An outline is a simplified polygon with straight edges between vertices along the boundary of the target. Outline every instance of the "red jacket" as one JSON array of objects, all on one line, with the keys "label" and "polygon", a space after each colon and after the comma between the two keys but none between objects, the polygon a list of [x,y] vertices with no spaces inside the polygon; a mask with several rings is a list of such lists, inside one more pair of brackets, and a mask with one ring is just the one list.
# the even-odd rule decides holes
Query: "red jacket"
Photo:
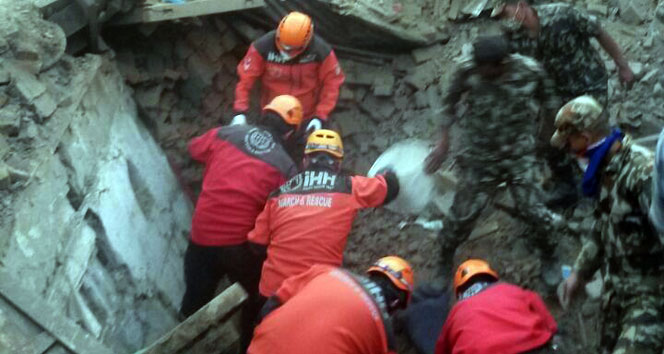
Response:
[{"label": "red jacket", "polygon": [[275,43],[275,31],[271,31],[252,43],[247,53],[237,67],[239,79],[235,92],[234,111],[244,112],[249,109],[250,92],[256,80],[260,77],[262,85],[261,108],[268,104],[275,96],[289,94],[298,98],[302,103],[305,119],[315,116],[325,120],[336,105],[340,88],[345,78],[332,48],[323,40],[315,35],[306,50],[294,59],[287,61],[283,60]]},{"label": "red jacket", "polygon": [[254,354],[378,354],[394,353],[388,346],[388,337],[392,337],[387,331],[383,319],[387,316],[380,309],[376,301],[355,278],[345,271],[335,267],[320,265],[316,265],[304,273],[286,280],[276,294],[282,305],[270,313],[255,330],[253,339],[247,353]]},{"label": "red jacket", "polygon": [[192,222],[191,238],[194,243],[205,246],[217,246],[236,245],[245,242],[247,233],[251,230],[270,193],[288,178],[296,173],[296,168],[291,158],[273,135],[265,129],[248,125],[237,125],[212,129],[203,135],[192,139],[189,145],[189,151],[193,159],[205,164],[202,187],[195,209]]},{"label": "red jacket", "polygon": [[536,293],[522,289],[514,285],[503,283],[498,283],[471,297],[457,303],[449,314],[436,344],[435,354],[475,354],[498,353],[505,354],[526,352],[542,346],[552,337],[557,330],[557,325],[541,299]]},{"label": "red jacket", "polygon": [[249,242],[267,246],[267,257],[263,264],[259,290],[262,295],[268,297],[274,294],[284,279],[302,273],[315,264],[341,266],[345,245],[358,209],[379,206],[385,202],[388,195],[388,185],[383,175],[372,178],[360,176],[344,176],[325,171],[307,170],[295,176],[277,191],[271,195],[264,209],[258,217],[254,228],[248,235]]}]

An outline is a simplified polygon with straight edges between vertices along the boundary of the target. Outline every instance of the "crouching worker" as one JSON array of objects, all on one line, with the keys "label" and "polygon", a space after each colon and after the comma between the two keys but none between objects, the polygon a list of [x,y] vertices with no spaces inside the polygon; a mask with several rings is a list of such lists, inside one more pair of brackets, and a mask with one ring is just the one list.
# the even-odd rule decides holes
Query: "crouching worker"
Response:
[{"label": "crouching worker", "polygon": [[501,353],[505,354],[516,353],[544,353],[549,347],[549,343],[557,329],[556,323],[540,297],[535,293],[507,283],[499,282],[499,276],[485,260],[471,259],[459,265],[454,278],[454,289],[457,301],[446,320],[435,348],[435,354],[472,354]]},{"label": "crouching worker", "polygon": [[221,278],[227,275],[232,282],[239,281],[250,296],[242,316],[242,344],[245,350],[250,340],[254,320],[260,308],[257,291],[261,264],[253,255],[246,244],[248,232],[252,229],[257,216],[263,208],[270,192],[297,173],[295,164],[281,145],[298,129],[302,116],[302,107],[295,97],[285,95],[274,98],[263,110],[262,126],[256,126],[241,124],[215,128],[192,140],[189,145],[189,151],[193,159],[205,164],[201,191],[196,204],[192,222],[191,239],[185,255],[184,268],[186,288],[180,311],[183,317],[190,316],[212,299]]},{"label": "crouching worker", "polygon": [[410,300],[414,283],[414,275],[411,267],[402,257],[388,256],[380,259],[369,268],[366,276],[357,275],[337,267],[325,265],[316,265],[300,275],[287,279],[273,296],[267,301],[260,314],[265,317],[257,327],[248,354],[314,354],[372,354],[395,353],[394,337],[390,317],[397,310],[405,308]]},{"label": "crouching worker", "polygon": [[306,146],[304,162],[305,170],[291,179],[272,194],[264,209],[258,217],[254,228],[247,237],[253,250],[265,258],[263,265],[259,289],[261,295],[265,298],[272,296],[286,278],[297,275],[306,271],[315,264],[324,264],[332,266],[342,266],[343,253],[352,224],[359,209],[371,207],[377,207],[389,202],[397,196],[399,187],[396,175],[390,171],[372,178],[361,176],[349,176],[341,173],[341,165],[344,154],[341,138],[336,132],[329,130],[317,130],[309,136]]}]

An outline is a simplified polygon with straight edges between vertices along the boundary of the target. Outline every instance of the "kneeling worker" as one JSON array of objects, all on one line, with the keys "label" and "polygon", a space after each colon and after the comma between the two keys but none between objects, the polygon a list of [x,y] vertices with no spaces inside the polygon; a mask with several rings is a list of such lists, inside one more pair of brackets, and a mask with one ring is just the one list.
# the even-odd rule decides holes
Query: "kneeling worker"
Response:
[{"label": "kneeling worker", "polygon": [[340,137],[336,132],[329,130],[317,130],[309,136],[306,146],[304,162],[305,170],[292,178],[273,193],[256,221],[254,229],[248,235],[249,245],[262,257],[266,257],[263,265],[259,289],[261,295],[266,298],[272,296],[286,278],[297,275],[306,271],[315,264],[324,264],[332,266],[341,266],[345,245],[358,209],[373,207],[377,207],[389,202],[397,196],[399,188],[396,175],[390,171],[372,178],[361,176],[348,176],[340,173],[343,156],[343,145]]},{"label": "kneeling worker", "polygon": [[261,312],[264,318],[256,330],[248,354],[296,354],[325,353],[344,354],[372,354],[395,353],[394,339],[390,317],[396,310],[405,308],[410,300],[414,283],[414,275],[411,266],[400,257],[388,256],[380,259],[367,270],[367,276],[361,276],[336,267],[325,265],[316,265],[300,275],[287,279],[278,290],[268,301]]},{"label": "kneeling worker", "polygon": [[522,353],[546,348],[557,329],[557,325],[540,297],[535,293],[510,284],[498,282],[499,276],[485,260],[471,259],[459,265],[454,278],[454,290],[458,301],[451,310],[436,344],[435,354],[449,354]]}]

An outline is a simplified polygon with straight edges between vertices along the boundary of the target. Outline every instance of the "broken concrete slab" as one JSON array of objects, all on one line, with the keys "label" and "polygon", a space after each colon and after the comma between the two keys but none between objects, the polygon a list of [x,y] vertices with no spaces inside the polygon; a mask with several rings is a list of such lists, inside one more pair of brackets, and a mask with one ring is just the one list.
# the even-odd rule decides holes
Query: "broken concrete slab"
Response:
[{"label": "broken concrete slab", "polygon": [[377,76],[376,77],[373,83],[373,92],[375,96],[381,97],[390,96],[393,94],[393,90],[395,82],[395,76],[388,72],[384,72]]},{"label": "broken concrete slab", "polygon": [[343,137],[347,137],[364,130],[362,122],[362,118],[358,111],[353,114],[345,114],[334,120],[340,125],[340,130]]},{"label": "broken concrete slab", "polygon": [[463,3],[463,0],[451,0],[450,11],[449,9],[448,15],[448,19],[451,20],[455,20],[458,18],[461,7]]},{"label": "broken concrete slab", "polygon": [[2,161],[0,161],[0,190],[8,189],[11,184],[11,177],[9,171],[9,169],[6,163]]},{"label": "broken concrete slab", "polygon": [[8,67],[11,71],[10,75],[16,87],[23,96],[28,102],[31,102],[37,97],[46,91],[46,86],[38,80],[34,74],[28,72],[21,69],[17,65],[13,65]]},{"label": "broken concrete slab", "polygon": [[642,0],[620,0],[619,4],[620,6],[620,18],[624,23],[633,25],[637,25],[641,24],[644,20],[644,16],[648,11],[648,4],[643,2]]},{"label": "broken concrete slab", "polygon": [[18,134],[20,126],[22,116],[20,107],[13,105],[9,105],[0,109],[0,133],[10,136],[14,136]]},{"label": "broken concrete slab", "polygon": [[416,63],[416,64],[420,64],[432,59],[439,55],[440,55],[443,46],[439,44],[432,46],[423,48],[419,48],[412,50],[411,54]]},{"label": "broken concrete slab", "polygon": [[466,4],[462,11],[463,14],[468,15],[473,18],[479,17],[481,13],[485,8],[488,2],[488,0],[472,0]]},{"label": "broken concrete slab", "polygon": [[434,61],[429,61],[414,68],[411,73],[403,80],[414,87],[419,90],[423,90],[437,78],[437,74],[436,65]]},{"label": "broken concrete slab", "polygon": [[596,3],[591,3],[587,5],[587,10],[589,13],[605,17],[608,15],[608,7],[606,4]]},{"label": "broken concrete slab", "polygon": [[55,101],[50,94],[46,92],[33,101],[33,104],[38,115],[41,119],[42,122],[45,119],[50,117],[55,111],[57,109],[57,105]]},{"label": "broken concrete slab", "polygon": [[221,13],[260,7],[264,6],[264,0],[227,0],[223,1],[213,0],[198,0],[184,2],[180,4],[174,3],[163,3],[149,4],[146,6],[139,7],[130,13],[119,18],[112,24],[124,24],[156,22]]}]

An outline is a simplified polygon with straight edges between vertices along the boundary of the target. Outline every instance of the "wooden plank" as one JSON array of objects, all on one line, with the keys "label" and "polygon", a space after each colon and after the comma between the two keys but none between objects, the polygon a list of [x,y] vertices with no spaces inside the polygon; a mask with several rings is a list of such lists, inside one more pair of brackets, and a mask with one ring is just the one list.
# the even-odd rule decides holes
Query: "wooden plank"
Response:
[{"label": "wooden plank", "polygon": [[226,319],[235,312],[246,299],[247,295],[243,288],[236,282],[183,322],[163,336],[150,346],[139,351],[135,354],[146,354],[175,353],[186,347],[189,347],[194,340],[209,329],[215,326]]},{"label": "wooden plank", "polygon": [[111,24],[121,24],[144,23],[156,22],[191,17],[234,11],[253,8],[261,7],[265,5],[264,0],[190,0],[183,4],[160,3],[136,9]]},{"label": "wooden plank", "polygon": [[112,354],[111,350],[98,341],[68,318],[57,309],[51,306],[42,299],[34,294],[34,292],[23,288],[11,275],[4,271],[0,271],[0,294],[21,312],[30,318],[36,323],[47,331],[69,350],[75,353],[89,353]]}]

